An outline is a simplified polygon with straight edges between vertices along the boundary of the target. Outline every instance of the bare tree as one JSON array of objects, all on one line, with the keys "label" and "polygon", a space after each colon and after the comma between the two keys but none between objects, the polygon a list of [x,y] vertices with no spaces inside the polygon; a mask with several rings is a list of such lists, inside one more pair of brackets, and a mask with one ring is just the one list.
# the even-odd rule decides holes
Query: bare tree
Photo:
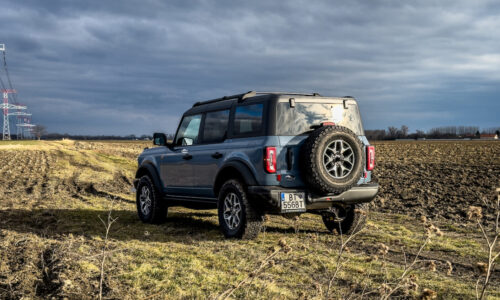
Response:
[{"label": "bare tree", "polygon": [[425,132],[421,130],[416,130],[416,138],[424,138],[425,136]]},{"label": "bare tree", "polygon": [[389,126],[391,127],[388,127],[388,134],[391,139],[396,139],[399,133],[399,129],[393,126]]},{"label": "bare tree", "polygon": [[33,127],[33,132],[35,136],[36,136],[38,140],[40,140],[42,136],[47,134],[46,127],[42,125],[37,125]]},{"label": "bare tree", "polygon": [[400,130],[401,134],[401,135],[403,138],[407,137],[409,128],[407,127],[409,126],[403,125],[402,125]]}]

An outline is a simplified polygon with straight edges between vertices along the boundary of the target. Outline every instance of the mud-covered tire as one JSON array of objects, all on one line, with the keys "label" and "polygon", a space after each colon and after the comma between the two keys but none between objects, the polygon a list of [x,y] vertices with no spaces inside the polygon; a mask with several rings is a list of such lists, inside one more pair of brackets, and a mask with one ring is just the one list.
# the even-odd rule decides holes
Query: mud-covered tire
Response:
[{"label": "mud-covered tire", "polygon": [[[250,203],[243,184],[242,184],[237,180],[228,180],[223,185],[220,190],[218,197],[218,214],[220,227],[225,237],[228,238],[253,239],[257,237],[262,228],[262,225],[264,220],[263,213]],[[233,215],[239,214],[239,222],[236,224],[231,222],[231,210],[234,206]],[[236,205],[227,205],[228,201],[232,203],[239,203]]]},{"label": "mud-covered tire", "polygon": [[[160,192],[148,175],[146,175],[141,177],[137,185],[136,198],[136,204],[139,218],[142,222],[146,223],[155,224],[159,224],[164,222],[166,218],[168,209],[166,201],[162,197]],[[148,201],[149,205],[145,205]],[[149,201],[147,200],[149,197]],[[145,207],[149,206],[149,208]]]},{"label": "mud-covered tire", "polygon": [[[304,180],[311,190],[319,194],[325,194],[332,193],[339,194],[349,189],[357,183],[364,173],[365,153],[363,145],[361,141],[350,129],[340,126],[323,126],[312,132],[302,147],[300,163],[304,176]],[[325,150],[335,141],[343,141],[349,145],[355,158],[350,172],[346,174],[344,178],[336,178],[329,173],[324,163],[324,158]],[[338,159],[344,161],[344,156],[339,154]]]},{"label": "mud-covered tire", "polygon": [[351,206],[347,211],[344,219],[339,222],[334,214],[329,212],[330,213],[323,214],[322,218],[325,225],[330,232],[336,231],[340,234],[345,235],[351,235],[358,232],[363,229],[366,223],[367,219],[368,203],[363,203],[361,204],[356,204]]}]

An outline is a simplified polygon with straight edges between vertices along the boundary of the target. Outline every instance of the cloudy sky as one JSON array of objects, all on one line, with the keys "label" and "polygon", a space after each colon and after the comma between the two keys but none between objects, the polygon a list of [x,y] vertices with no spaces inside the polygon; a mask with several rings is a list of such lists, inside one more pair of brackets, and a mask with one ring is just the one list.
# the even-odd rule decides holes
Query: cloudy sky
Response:
[{"label": "cloudy sky", "polygon": [[[418,1],[418,5],[407,5],[407,1],[149,1],[40,1],[0,0],[0,43],[6,43],[8,67],[20,102],[28,105],[35,123],[45,125],[49,132],[80,134],[149,134],[155,131],[173,132],[182,112],[196,101],[253,90],[312,92],[333,96],[353,95],[358,99],[366,129],[385,128],[391,125],[408,125],[411,131],[446,125],[476,125],[482,127],[500,126],[500,1]],[[5,73],[0,71],[3,81]]]}]

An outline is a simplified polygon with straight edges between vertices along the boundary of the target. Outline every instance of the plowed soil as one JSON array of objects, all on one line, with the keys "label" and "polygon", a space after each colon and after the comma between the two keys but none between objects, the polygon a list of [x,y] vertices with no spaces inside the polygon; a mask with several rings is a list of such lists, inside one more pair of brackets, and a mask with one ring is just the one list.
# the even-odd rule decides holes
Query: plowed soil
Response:
[{"label": "plowed soil", "polygon": [[[413,258],[426,236],[420,216],[426,216],[443,231],[443,236],[434,236],[421,253],[421,260],[412,273],[412,289],[403,288],[394,294],[399,300],[419,298],[425,289],[432,289],[442,299],[469,299],[475,297],[475,284],[480,277],[476,265],[487,260],[486,244],[476,225],[465,217],[470,205],[483,207],[483,224],[491,230],[492,213],[482,200],[495,200],[495,187],[500,187],[500,142],[376,142],[377,163],[375,176],[381,185],[380,193],[373,203],[366,229],[351,242],[343,255],[343,264],[335,280],[330,281],[337,267],[336,259],[339,245],[344,239],[327,231],[319,215],[303,214],[299,219],[286,219],[279,216],[270,216],[265,223],[265,229],[255,241],[226,240],[219,230],[216,210],[196,211],[183,208],[170,208],[166,223],[159,225],[143,224],[138,220],[134,195],[130,190],[137,165],[136,156],[150,143],[136,142],[80,142],[76,141],[40,142],[0,142],[0,299],[96,299],[99,295],[100,272],[103,265],[103,299],[214,299],[228,289],[237,287],[230,298],[241,299],[274,299],[379,298],[383,284],[391,285],[403,272],[405,263]],[[281,252],[259,272],[255,272],[272,250],[286,242],[290,252]],[[497,266],[489,290],[490,299],[500,299],[499,271]],[[105,223],[110,213],[116,219],[105,242]],[[382,246],[388,248],[382,258],[379,252]],[[326,291],[332,281],[332,291],[327,298]],[[106,253],[106,261],[102,265],[103,249]]]},{"label": "plowed soil", "polygon": [[[465,223],[469,206],[477,206],[485,208],[484,200],[491,202],[496,199],[495,189],[500,186],[500,142],[488,141],[449,141],[441,142],[431,141],[427,142],[419,141],[417,142],[381,142],[375,143],[377,158],[377,164],[375,175],[380,184],[380,190],[376,202],[379,211],[412,215],[422,215],[433,218],[447,219],[460,223]],[[493,214],[487,214],[487,220],[493,220]]]}]

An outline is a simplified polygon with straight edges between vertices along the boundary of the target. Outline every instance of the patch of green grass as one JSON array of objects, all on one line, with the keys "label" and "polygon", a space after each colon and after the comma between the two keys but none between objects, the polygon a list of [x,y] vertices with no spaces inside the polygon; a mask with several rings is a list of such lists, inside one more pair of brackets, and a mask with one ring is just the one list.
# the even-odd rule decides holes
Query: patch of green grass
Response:
[{"label": "patch of green grass", "polygon": [[45,143],[45,141],[31,140],[0,140],[0,146],[5,145],[40,145],[44,143]]},{"label": "patch of green grass", "polygon": [[107,163],[109,163],[113,164],[118,167],[125,168],[130,171],[135,171],[137,168],[137,160],[133,160],[118,156],[114,155],[107,154],[99,152],[98,151],[97,156],[98,158]]}]

